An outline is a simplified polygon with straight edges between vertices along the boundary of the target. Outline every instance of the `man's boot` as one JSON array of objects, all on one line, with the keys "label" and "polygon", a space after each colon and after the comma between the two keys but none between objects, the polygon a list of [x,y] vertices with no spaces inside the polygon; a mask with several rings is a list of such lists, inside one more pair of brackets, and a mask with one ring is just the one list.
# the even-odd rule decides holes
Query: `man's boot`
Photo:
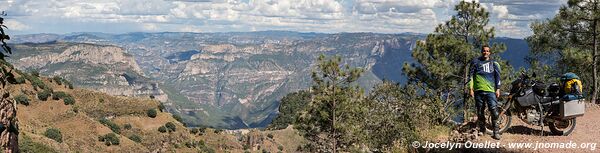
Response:
[{"label": "man's boot", "polygon": [[486,120],[484,115],[485,111],[485,109],[481,108],[477,108],[478,110],[476,111],[478,111],[477,115],[478,117],[477,121],[479,130],[477,134],[480,136],[484,135],[486,132]]},{"label": "man's boot", "polygon": [[494,125],[493,129],[493,133],[492,137],[497,140],[500,140],[501,138],[501,134],[499,132],[498,122],[495,120],[493,122],[493,127]]},{"label": "man's boot", "polygon": [[493,138],[497,140],[500,140],[501,138],[501,136],[499,132],[499,128],[498,121],[499,115],[497,109],[493,109],[491,110],[492,116],[493,133],[492,138]]}]

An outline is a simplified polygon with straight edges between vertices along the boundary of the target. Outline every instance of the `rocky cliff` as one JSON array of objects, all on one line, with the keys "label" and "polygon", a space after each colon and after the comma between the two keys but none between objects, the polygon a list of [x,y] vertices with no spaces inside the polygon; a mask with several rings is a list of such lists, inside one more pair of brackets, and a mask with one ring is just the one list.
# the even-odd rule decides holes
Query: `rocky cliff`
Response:
[{"label": "rocky cliff", "polygon": [[143,76],[143,72],[132,55],[125,53],[122,48],[114,46],[77,43],[64,43],[50,42],[52,43],[34,44],[30,43],[15,45],[15,53],[12,57],[7,59],[17,68],[30,71],[36,71],[44,75],[61,77],[73,82],[75,86],[80,86],[104,92],[113,95],[140,96],[153,96],[165,102],[167,98],[163,91],[158,88],[158,83],[151,81]]},{"label": "rocky cliff", "polygon": [[[111,65],[97,73],[88,73],[92,68],[81,71],[68,67],[67,62],[84,68],[86,64],[67,61],[60,67],[49,67],[43,62],[58,61],[58,59],[49,60],[54,54],[25,53],[17,59],[31,58],[29,65],[20,65],[24,68],[41,68],[40,72],[52,75],[66,71],[74,72],[84,78],[73,82],[88,82],[89,86],[107,92],[117,92],[113,87],[102,89],[105,84],[124,85],[128,77],[121,75],[126,71],[136,78],[144,78],[133,74],[142,74],[157,84],[145,88],[161,90],[143,90],[162,95],[160,91],[164,91],[165,104],[170,112],[180,114],[189,125],[202,125],[233,129],[266,126],[277,113],[278,100],[288,93],[308,88],[311,82],[310,75],[314,65],[314,61],[320,54],[341,56],[348,65],[355,67],[361,67],[367,70],[358,82],[367,90],[383,79],[405,82],[401,69],[404,62],[412,62],[411,51],[416,41],[423,38],[423,35],[407,34],[344,33],[334,34],[303,33],[280,31],[268,31],[266,32],[236,33],[151,33],[105,34],[90,33],[63,35],[53,40],[47,40],[48,36],[43,37],[45,41],[72,42],[70,43],[58,43],[37,48],[41,50],[62,50],[55,51],[58,56],[72,46],[64,44],[79,43],[92,43],[108,50],[118,50],[126,53],[120,61],[125,62],[101,61],[106,64],[87,62],[93,67],[99,65]],[[125,89],[113,94],[136,95],[135,85],[130,85]],[[102,56],[120,59],[109,54],[96,54]],[[87,61],[87,58],[77,58],[77,61]],[[73,54],[77,51],[72,51],[68,56],[75,58]],[[35,60],[31,56],[39,56]]]}]

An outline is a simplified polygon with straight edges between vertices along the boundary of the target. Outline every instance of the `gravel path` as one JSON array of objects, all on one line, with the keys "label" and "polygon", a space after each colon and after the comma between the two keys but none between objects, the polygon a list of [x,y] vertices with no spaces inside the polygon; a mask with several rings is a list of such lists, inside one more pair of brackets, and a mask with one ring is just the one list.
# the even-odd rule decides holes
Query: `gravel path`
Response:
[{"label": "gravel path", "polygon": [[[516,117],[513,116],[513,120],[512,127],[502,135],[502,139],[500,141],[492,139],[488,134],[480,138],[475,142],[484,143],[499,143],[501,147],[497,149],[490,149],[478,150],[470,149],[461,151],[474,152],[527,152],[568,153],[591,152],[600,152],[600,125],[600,106],[593,104],[588,104],[586,107],[586,112],[584,116],[577,118],[577,124],[574,132],[567,136],[551,136],[548,127],[544,127],[544,136],[540,136],[541,127],[528,125]],[[565,145],[562,147],[577,147],[575,148],[535,148],[536,145],[548,145],[545,147],[553,147],[550,145]],[[527,143],[530,143],[530,148],[524,148]],[[523,144],[519,150],[519,144]],[[555,143],[553,144],[544,144],[546,143]]]}]

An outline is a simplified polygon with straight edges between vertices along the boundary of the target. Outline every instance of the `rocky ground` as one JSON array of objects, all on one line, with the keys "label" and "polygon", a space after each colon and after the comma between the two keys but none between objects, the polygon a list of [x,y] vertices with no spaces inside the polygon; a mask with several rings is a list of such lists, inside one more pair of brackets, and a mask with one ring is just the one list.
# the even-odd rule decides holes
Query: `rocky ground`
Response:
[{"label": "rocky ground", "polygon": [[[543,132],[544,135],[540,135],[542,129],[538,126],[534,126],[528,125],[517,118],[513,117],[512,127],[503,134],[501,140],[494,140],[488,135],[482,136],[473,142],[486,143],[486,142],[495,143],[499,142],[501,148],[494,149],[476,150],[471,149],[468,151],[481,152],[544,152],[563,153],[586,152],[600,152],[600,146],[597,145],[600,143],[600,121],[600,105],[588,104],[586,107],[586,112],[584,116],[577,118],[575,131],[568,136],[555,136],[551,135],[548,127],[544,127]],[[534,148],[539,143],[560,143],[569,144],[565,146],[574,146],[577,148]],[[526,143],[531,143],[532,145],[529,149],[524,146],[518,147],[519,143],[525,144]]]}]

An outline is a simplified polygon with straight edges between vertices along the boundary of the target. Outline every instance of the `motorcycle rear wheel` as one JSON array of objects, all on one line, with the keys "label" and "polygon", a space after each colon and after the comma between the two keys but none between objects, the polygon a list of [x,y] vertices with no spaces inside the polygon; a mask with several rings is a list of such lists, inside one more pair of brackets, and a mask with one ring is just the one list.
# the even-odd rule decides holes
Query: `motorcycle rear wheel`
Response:
[{"label": "motorcycle rear wheel", "polygon": [[552,134],[562,136],[567,136],[573,132],[576,126],[576,118],[571,118],[573,119],[563,120],[556,120],[555,122],[549,123],[549,127]]}]

